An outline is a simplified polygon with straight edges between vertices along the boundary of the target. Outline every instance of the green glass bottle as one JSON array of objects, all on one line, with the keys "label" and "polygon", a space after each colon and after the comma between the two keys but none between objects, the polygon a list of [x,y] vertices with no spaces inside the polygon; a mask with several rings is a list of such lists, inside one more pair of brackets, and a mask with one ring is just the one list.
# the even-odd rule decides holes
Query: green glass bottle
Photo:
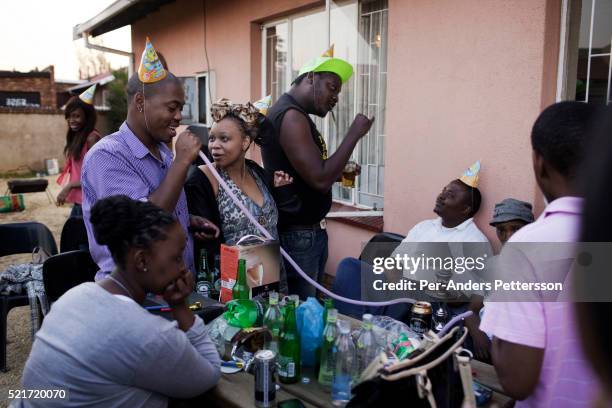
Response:
[{"label": "green glass bottle", "polygon": [[331,389],[335,365],[335,341],[337,337],[337,310],[332,308],[327,312],[327,321],[323,333],[323,337],[320,354],[320,363],[318,379],[319,383],[327,389]]},{"label": "green glass bottle", "polygon": [[294,302],[288,302],[286,309],[286,318],[283,329],[281,333],[279,345],[279,365],[278,374],[280,382],[285,383],[294,383],[299,380],[301,373],[300,338],[297,329],[295,307]]},{"label": "green glass bottle", "polygon": [[278,304],[278,292],[271,292],[269,296],[269,306],[265,314],[263,321],[263,326],[267,328],[272,335],[271,339],[267,340],[265,346],[264,344],[265,349],[273,350],[277,355],[279,350],[279,341],[284,322],[282,314]]},{"label": "green glass bottle", "polygon": [[235,283],[232,289],[232,300],[241,299],[250,299],[250,289],[247,283],[246,276],[246,261],[243,259],[238,259],[238,265],[237,278]]}]

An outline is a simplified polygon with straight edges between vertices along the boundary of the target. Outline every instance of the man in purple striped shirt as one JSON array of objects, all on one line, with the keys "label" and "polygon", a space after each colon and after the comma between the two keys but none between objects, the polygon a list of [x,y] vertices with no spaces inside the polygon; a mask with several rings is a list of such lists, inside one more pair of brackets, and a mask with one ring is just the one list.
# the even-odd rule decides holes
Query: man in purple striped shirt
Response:
[{"label": "man in purple striped shirt", "polygon": [[[105,278],[116,267],[106,246],[101,246],[96,242],[90,220],[90,210],[97,200],[112,195],[124,195],[137,200],[148,200],[175,216],[187,234],[187,241],[183,255],[183,259],[188,269],[195,273],[192,236],[187,233],[189,226],[200,231],[193,235],[198,239],[206,239],[219,234],[218,227],[203,218],[189,215],[183,188],[189,166],[196,158],[201,146],[199,139],[190,132],[184,132],[179,135],[175,145],[176,156],[173,161],[172,153],[166,145],[174,138],[182,117],[181,111],[185,102],[184,90],[179,80],[168,71],[166,77],[158,82],[143,84],[135,73],[127,84],[128,104],[127,119],[115,133],[105,137],[90,150],[85,157],[82,171],[83,209],[91,255],[100,268],[96,276],[96,281]],[[146,271],[146,261],[143,257],[142,269]]]}]

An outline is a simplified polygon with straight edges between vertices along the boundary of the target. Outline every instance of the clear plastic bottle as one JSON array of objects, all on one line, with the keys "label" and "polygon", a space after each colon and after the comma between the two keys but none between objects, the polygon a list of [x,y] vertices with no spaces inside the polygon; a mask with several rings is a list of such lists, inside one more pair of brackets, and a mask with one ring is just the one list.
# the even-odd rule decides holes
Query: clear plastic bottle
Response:
[{"label": "clear plastic bottle", "polygon": [[357,340],[356,344],[357,366],[355,372],[356,379],[358,379],[361,374],[376,357],[378,346],[373,333],[373,325],[372,321],[373,317],[371,314],[363,314],[362,319],[361,332]]},{"label": "clear plastic bottle", "polygon": [[278,304],[278,292],[271,292],[269,296],[269,306],[266,312],[263,321],[263,325],[271,332],[271,339],[267,340],[265,345],[265,349],[272,350],[278,354],[279,348],[278,348],[280,336],[283,328],[284,319]]},{"label": "clear plastic bottle", "polygon": [[337,328],[337,315],[338,313],[336,309],[329,309],[327,312],[327,321],[323,332],[320,355],[320,365],[318,379],[319,383],[328,390],[331,388],[335,367],[335,363],[334,359],[335,355],[335,343],[338,331]]},{"label": "clear plastic bottle", "polygon": [[345,406],[350,400],[355,367],[355,347],[350,335],[350,325],[348,321],[340,320],[338,323],[339,334],[336,340],[335,367],[332,383],[332,403],[334,406],[341,407]]}]

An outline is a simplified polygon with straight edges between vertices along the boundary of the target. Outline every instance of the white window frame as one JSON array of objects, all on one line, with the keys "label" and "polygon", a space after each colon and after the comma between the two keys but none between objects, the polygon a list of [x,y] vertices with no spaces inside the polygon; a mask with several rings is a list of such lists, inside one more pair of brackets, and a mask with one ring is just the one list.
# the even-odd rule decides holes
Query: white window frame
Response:
[{"label": "white window frame", "polygon": [[[582,6],[581,1],[571,0],[562,0],[560,31],[560,45],[557,75],[557,84],[556,101],[568,100],[570,93],[568,89],[568,84],[571,78],[568,77],[568,71],[569,55],[573,50],[569,50],[570,28],[573,23],[572,7]],[[587,61],[587,72],[585,98],[584,102],[589,103],[589,98],[591,65],[591,61],[593,57],[609,57],[610,61],[608,73],[606,100],[608,106],[612,101],[610,94],[612,83],[612,37],[611,40],[611,53],[592,54],[593,28],[596,4],[598,0],[592,0],[590,16],[589,37],[589,43]],[[581,25],[579,20],[578,25]]]},{"label": "white window frame", "polygon": [[[213,121],[211,115],[210,108],[216,97],[216,80],[215,70],[200,72],[195,74],[195,106],[196,110],[195,114],[194,123],[198,123],[206,125],[208,127],[212,126]],[[208,108],[206,111],[206,122],[200,122],[199,113],[200,105],[199,78],[206,78],[205,102]]]},{"label": "white window frame", "polygon": [[[291,66],[293,59],[292,51],[293,47],[293,35],[292,30],[293,24],[293,20],[308,15],[324,11],[326,12],[327,22],[326,26],[328,42],[330,37],[330,23],[331,16],[329,0],[325,8],[318,7],[280,19],[270,21],[260,26],[261,32],[261,97],[267,94],[267,35],[267,29],[282,24],[287,24],[287,61],[288,67],[285,71],[286,78],[285,79],[287,84],[291,84],[293,80]],[[351,192],[349,201],[337,198],[333,198],[333,202],[345,205],[349,205],[361,209],[371,209],[374,207],[361,204],[357,202],[357,190],[355,187]],[[324,119],[324,128],[321,133],[329,147],[329,114]],[[351,159],[358,161],[364,147],[361,140],[352,152]],[[356,108],[358,104],[359,93],[356,85],[353,97],[353,106]],[[358,3],[358,19],[355,23],[359,26],[359,18],[361,18],[361,1],[357,0],[350,0],[354,3]],[[359,194],[374,195],[384,200],[384,193],[377,195],[363,191]],[[377,183],[381,173],[377,173]],[[380,86],[376,91],[380,93]]]}]

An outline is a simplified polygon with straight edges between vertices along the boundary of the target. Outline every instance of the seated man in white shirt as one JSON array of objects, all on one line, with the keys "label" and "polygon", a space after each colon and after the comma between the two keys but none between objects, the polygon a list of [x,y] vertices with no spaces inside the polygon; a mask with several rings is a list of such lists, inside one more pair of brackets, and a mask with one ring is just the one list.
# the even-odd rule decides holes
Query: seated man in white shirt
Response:
[{"label": "seated man in white shirt", "polygon": [[[436,199],[433,211],[437,214],[437,218],[425,220],[415,225],[408,233],[402,243],[427,242],[483,242],[490,249],[489,241],[476,225],[473,220],[474,215],[478,212],[481,202],[481,194],[477,187],[472,187],[466,183],[477,185],[478,173],[480,165],[477,163],[469,169],[475,172],[471,178],[464,176],[460,179],[455,179],[445,186]],[[345,258],[339,264],[333,286],[333,291],[342,296],[353,299],[361,299],[361,275],[362,271],[372,272],[372,266],[354,258]],[[360,318],[363,313],[384,314],[400,320],[406,315],[410,308],[409,304],[400,304],[387,307],[364,307],[335,301],[335,305],[339,312]],[[391,256],[395,256],[395,252]]]}]

